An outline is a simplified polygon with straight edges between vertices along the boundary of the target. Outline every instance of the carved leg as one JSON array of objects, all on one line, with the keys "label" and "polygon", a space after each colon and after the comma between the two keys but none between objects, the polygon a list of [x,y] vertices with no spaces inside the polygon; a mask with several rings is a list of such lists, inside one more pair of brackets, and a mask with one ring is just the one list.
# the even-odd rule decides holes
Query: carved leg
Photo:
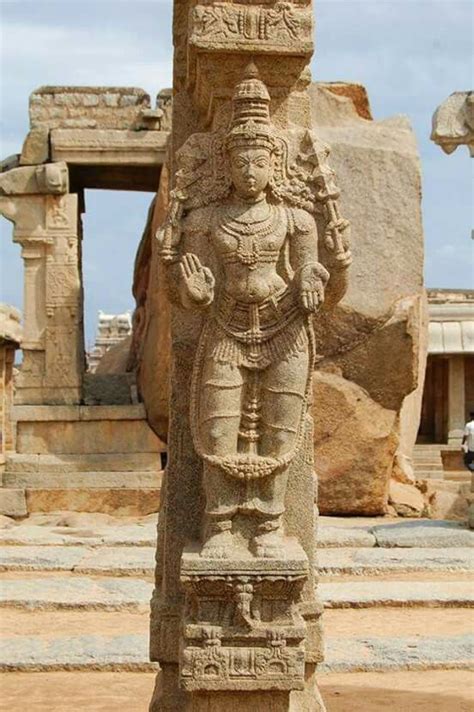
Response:
[{"label": "carved leg", "polygon": [[251,544],[251,550],[257,557],[270,558],[284,558],[285,538],[282,523],[282,517],[285,507],[284,503],[288,477],[288,470],[275,475],[266,477],[249,484],[249,490],[254,490],[252,499],[258,518],[258,523],[256,532]]},{"label": "carved leg", "polygon": [[203,539],[204,543],[201,552],[202,557],[217,558],[229,558],[235,551],[235,544],[232,534],[232,519],[237,511],[238,498],[235,491],[236,481],[226,475],[217,467],[206,463],[204,470],[204,477],[203,481],[206,498],[206,511],[204,525]]},{"label": "carved leg", "polygon": [[211,358],[206,358],[202,374],[201,387],[200,421],[197,425],[203,449],[207,454],[222,457],[226,457],[237,452],[238,437],[241,415],[241,403],[243,383],[243,378],[239,368],[233,364],[218,362]]},{"label": "carved leg", "polygon": [[303,351],[292,354],[278,363],[271,365],[262,373],[261,390],[262,396],[261,419],[261,435],[259,445],[259,451],[261,455],[271,455],[278,457],[287,454],[294,446],[298,429],[307,409],[307,405],[305,396],[308,377],[309,355],[307,351]]},{"label": "carved leg", "polygon": [[282,515],[274,518],[269,518],[262,522],[258,525],[257,534],[252,541],[251,548],[254,554],[258,557],[279,559],[284,558],[284,553],[285,539],[282,527]]},{"label": "carved leg", "polygon": [[232,523],[232,519],[221,519],[219,515],[207,514],[206,518],[204,542],[201,552],[201,557],[212,558],[229,558],[232,554],[233,550]]}]

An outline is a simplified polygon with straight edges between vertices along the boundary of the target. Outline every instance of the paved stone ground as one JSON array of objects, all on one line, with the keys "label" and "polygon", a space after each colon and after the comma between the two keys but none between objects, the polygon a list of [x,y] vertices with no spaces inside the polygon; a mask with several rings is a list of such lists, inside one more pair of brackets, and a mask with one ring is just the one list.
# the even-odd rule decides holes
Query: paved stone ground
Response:
[{"label": "paved stone ground", "polygon": [[[400,712],[472,712],[472,674],[466,671],[439,671],[375,673],[352,673],[320,674],[318,681],[328,712]],[[0,711],[5,712],[25,712],[25,699],[28,712],[110,712],[117,709],[126,712],[146,712],[155,682],[155,673],[73,672],[53,672],[47,674],[29,673],[8,673],[0,676]]]},{"label": "paved stone ground", "polygon": [[[111,636],[95,635],[65,636],[46,639],[20,636],[3,640],[0,646],[0,671],[105,670],[144,672],[157,670],[158,666],[148,661],[148,635],[130,635]],[[347,639],[326,639],[326,659],[320,668],[321,672],[351,672],[434,669],[472,669],[474,665],[474,635],[465,635],[446,637],[428,636],[424,638],[410,637],[384,638],[367,636],[350,638],[350,646]]]},{"label": "paved stone ground", "polygon": [[[0,607],[8,607],[46,610],[51,609],[112,610],[148,610],[154,584],[137,578],[95,578],[78,575],[70,578],[59,577],[52,574],[46,577],[24,578],[3,581],[0,588]],[[423,582],[401,581],[363,581],[332,583],[320,583],[319,594],[326,608],[417,607],[474,607],[474,587],[471,581]]]},{"label": "paved stone ground", "polygon": [[[379,699],[379,707],[348,694],[353,688],[359,698],[363,687],[344,682],[361,670],[366,677],[383,670],[385,682],[399,675],[421,675],[411,671],[424,670],[423,675],[458,675],[474,666],[472,608],[474,604],[472,576],[474,534],[455,522],[346,519],[322,517],[318,534],[321,549],[319,553],[320,593],[326,609],[327,651],[323,670],[336,676],[346,706],[335,706],[338,696],[335,688],[329,712],[373,712],[385,709],[405,709],[409,712],[465,712],[463,696],[451,696],[452,707],[433,706],[434,694],[414,699],[412,708],[406,703],[396,684],[373,687],[373,699]],[[148,662],[148,604],[152,588],[156,515],[134,520],[117,520],[109,515],[61,513],[34,516],[20,523],[1,517],[0,526],[2,584],[0,588],[4,644],[0,652],[0,669],[7,670],[6,680],[18,680],[21,692],[31,688],[32,675],[13,671],[35,671],[36,690],[52,675],[64,678],[75,690],[81,675],[97,675],[100,681],[119,673],[152,682],[156,667]],[[130,712],[147,709],[145,700],[137,707],[132,683],[129,689],[118,683],[117,699],[110,703],[88,700],[77,707],[64,705],[60,694],[48,704],[37,696],[28,699],[28,712],[56,712],[79,709],[107,712],[118,705]],[[15,693],[7,691],[8,712],[25,711],[15,700]],[[383,701],[382,688],[395,707]],[[413,693],[409,684],[403,689],[407,695]],[[13,690],[8,681],[4,689]]]},{"label": "paved stone ground", "polygon": [[[135,546],[130,539],[127,546],[98,545],[94,547],[89,544],[81,546],[33,545],[18,545],[4,546],[0,554],[0,570],[35,571],[73,571],[77,573],[93,573],[105,575],[153,575],[155,548],[148,546]],[[319,574],[346,574],[359,575],[391,572],[409,572],[429,570],[438,571],[472,571],[474,562],[474,550],[470,547],[448,547],[444,544],[444,548],[432,547],[413,548],[347,547],[328,547],[320,550],[318,558]]]}]

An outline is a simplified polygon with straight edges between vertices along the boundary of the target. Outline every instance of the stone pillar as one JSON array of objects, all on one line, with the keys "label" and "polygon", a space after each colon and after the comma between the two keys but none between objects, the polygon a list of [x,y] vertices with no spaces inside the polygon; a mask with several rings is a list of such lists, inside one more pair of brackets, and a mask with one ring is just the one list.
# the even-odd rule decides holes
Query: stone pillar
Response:
[{"label": "stone pillar", "polygon": [[161,663],[150,711],[154,712],[238,710],[257,712],[324,712],[315,679],[316,664],[323,658],[321,606],[316,593],[314,480],[311,402],[311,379],[315,354],[312,317],[332,289],[335,304],[344,294],[349,256],[347,222],[339,215],[337,184],[326,160],[330,149],[311,131],[308,64],[312,51],[312,14],[309,2],[294,5],[271,1],[263,6],[252,1],[242,4],[176,2],[174,18],[175,49],[170,208],[156,236],[171,305],[172,374],[168,462],[162,493],[150,635],[151,659]]},{"label": "stone pillar", "polygon": [[448,444],[455,445],[459,445],[462,439],[466,416],[465,409],[465,386],[464,355],[454,355],[449,357],[448,394]]},{"label": "stone pillar", "polygon": [[0,176],[0,209],[3,215],[14,223],[13,241],[21,245],[24,264],[24,320],[23,361],[19,378],[16,399],[17,404],[73,404],[81,402],[84,365],[82,294],[80,274],[80,241],[78,199],[77,194],[67,194],[68,186],[67,166],[59,163],[36,167],[15,168]]},{"label": "stone pillar", "polygon": [[20,313],[14,308],[0,303],[0,472],[4,466],[6,453],[14,450],[14,432],[10,415],[13,402],[13,370],[16,350],[19,346],[22,336],[22,332],[20,324]]}]

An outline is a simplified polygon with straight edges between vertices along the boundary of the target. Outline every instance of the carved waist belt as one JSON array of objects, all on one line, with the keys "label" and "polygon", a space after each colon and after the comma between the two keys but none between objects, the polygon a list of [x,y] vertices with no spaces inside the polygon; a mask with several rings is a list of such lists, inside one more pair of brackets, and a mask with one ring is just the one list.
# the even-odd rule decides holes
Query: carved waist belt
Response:
[{"label": "carved waist belt", "polygon": [[300,315],[293,290],[287,288],[284,292],[266,299],[262,302],[256,304],[239,302],[225,292],[221,295],[215,318],[226,334],[241,342],[249,344],[262,343],[271,339],[282,331]]}]

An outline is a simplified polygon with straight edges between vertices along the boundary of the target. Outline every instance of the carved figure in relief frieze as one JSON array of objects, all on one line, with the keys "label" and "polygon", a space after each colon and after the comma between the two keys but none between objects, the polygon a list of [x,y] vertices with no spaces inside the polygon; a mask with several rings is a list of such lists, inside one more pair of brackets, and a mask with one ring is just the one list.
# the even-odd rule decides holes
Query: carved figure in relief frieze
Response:
[{"label": "carved figure in relief frieze", "polygon": [[[225,135],[193,137],[184,146],[167,222],[159,232],[162,259],[173,267],[179,283],[178,294],[184,307],[203,311],[204,323],[194,363],[190,417],[195,449],[205,463],[206,523],[202,556],[230,557],[236,541],[233,521],[238,514],[251,523],[250,550],[255,556],[283,557],[284,532],[281,526],[289,466],[304,437],[315,351],[311,319],[323,302],[329,273],[318,259],[318,239],[314,213],[314,202],[329,200],[321,185],[320,155],[306,136],[292,164],[287,139],[276,132],[269,119],[270,95],[252,68],[234,92],[232,121]],[[334,252],[339,270],[350,263],[346,227],[330,200],[332,213],[325,203],[330,225],[325,247]]]}]

